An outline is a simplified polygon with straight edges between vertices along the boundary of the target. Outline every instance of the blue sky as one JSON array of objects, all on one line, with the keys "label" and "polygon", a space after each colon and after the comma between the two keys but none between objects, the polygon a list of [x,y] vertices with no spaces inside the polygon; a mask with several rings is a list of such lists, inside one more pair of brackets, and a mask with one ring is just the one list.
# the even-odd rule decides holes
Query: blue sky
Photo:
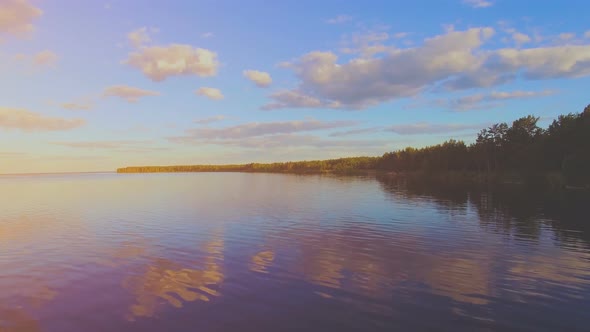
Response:
[{"label": "blue sky", "polygon": [[590,3],[583,1],[442,0],[438,1],[128,1],[0,0],[0,173],[87,171],[113,170],[120,166],[219,163],[237,163],[316,159],[379,154],[407,146],[423,146],[454,138],[471,142],[480,128],[496,122],[508,122],[530,113],[541,117],[543,126],[559,114],[581,111],[588,102],[585,87],[590,86],[590,26],[580,15],[590,10]]}]

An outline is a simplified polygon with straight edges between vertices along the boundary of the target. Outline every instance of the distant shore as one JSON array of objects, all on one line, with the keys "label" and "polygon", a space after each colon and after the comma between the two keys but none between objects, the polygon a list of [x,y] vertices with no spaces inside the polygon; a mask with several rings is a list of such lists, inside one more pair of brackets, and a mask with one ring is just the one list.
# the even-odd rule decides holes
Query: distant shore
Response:
[{"label": "distant shore", "polygon": [[258,163],[223,165],[136,166],[116,169],[118,173],[195,172],[228,172],[318,174],[360,174],[374,172],[387,176],[438,183],[523,185],[556,188],[566,188],[586,190],[590,187],[590,104],[582,113],[561,115],[546,129],[540,128],[537,124],[539,117],[527,116],[513,121],[512,126],[505,123],[498,123],[480,131],[474,143],[468,145],[464,142],[451,139],[441,144],[417,149],[409,147],[404,149],[386,153],[379,157],[355,157],[335,159],[291,162]]},{"label": "distant shore", "polygon": [[353,157],[351,158],[345,158],[326,160],[304,161],[292,162],[258,163],[219,165],[186,165],[164,166],[144,166],[126,167],[117,169],[117,173],[134,173],[187,172],[223,172],[280,173],[314,174],[331,173],[345,174],[352,173],[360,173],[377,170],[377,163],[380,157]]}]

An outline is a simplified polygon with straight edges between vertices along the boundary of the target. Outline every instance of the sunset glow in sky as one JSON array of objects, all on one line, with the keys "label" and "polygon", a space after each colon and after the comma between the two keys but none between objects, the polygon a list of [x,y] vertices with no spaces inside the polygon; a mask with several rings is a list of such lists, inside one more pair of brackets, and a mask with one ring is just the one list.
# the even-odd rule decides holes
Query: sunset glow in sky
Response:
[{"label": "sunset glow in sky", "polygon": [[311,1],[211,0],[175,1],[101,0],[0,0],[0,173],[91,171],[112,171],[118,167],[136,165],[213,164],[322,159],[351,156],[374,155],[409,146],[420,147],[453,138],[472,142],[478,130],[492,123],[512,120],[530,113],[541,117],[543,127],[559,114],[582,111],[590,101],[590,25],[584,14],[590,12],[590,1],[433,0],[405,1]]}]

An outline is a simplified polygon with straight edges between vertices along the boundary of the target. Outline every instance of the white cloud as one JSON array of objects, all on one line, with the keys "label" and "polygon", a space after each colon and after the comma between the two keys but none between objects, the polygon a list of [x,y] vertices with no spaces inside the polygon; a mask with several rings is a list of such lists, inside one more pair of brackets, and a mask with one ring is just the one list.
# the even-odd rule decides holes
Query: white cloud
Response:
[{"label": "white cloud", "polygon": [[155,151],[162,151],[169,150],[170,147],[154,146],[155,142],[148,140],[114,140],[112,141],[77,141],[71,142],[65,141],[49,142],[52,144],[76,149],[93,150],[110,150],[110,152],[123,153],[152,153]]},{"label": "white cloud", "polygon": [[[383,43],[390,39],[389,33],[381,30],[371,30],[360,33],[355,33],[344,40],[345,47],[341,48],[341,52],[347,54],[358,54],[365,58],[369,58],[377,54],[384,53],[395,50],[395,47],[383,45],[385,44]],[[394,38],[400,38],[398,37],[407,33],[399,33],[394,35]]]},{"label": "white cloud", "polygon": [[575,35],[574,33],[563,33],[559,34],[559,39],[561,39],[563,41],[567,41],[572,39],[576,36]]},{"label": "white cloud", "polygon": [[455,99],[441,99],[434,101],[437,105],[450,108],[459,111],[463,111],[479,109],[487,109],[501,106],[500,102],[515,99],[520,99],[535,98],[552,95],[557,92],[552,90],[534,91],[517,91],[503,92],[496,91],[486,94],[475,94],[462,97]]},{"label": "white cloud", "polygon": [[74,110],[72,111],[81,110],[91,110],[94,106],[94,104],[90,102],[69,102],[61,104],[61,107],[68,110]]},{"label": "white cloud", "polygon": [[32,60],[33,65],[38,66],[52,66],[57,62],[58,58],[58,57],[54,52],[47,50],[45,50],[33,55]]},{"label": "white cloud", "polygon": [[488,97],[494,100],[519,99],[524,98],[528,98],[551,95],[555,93],[555,91],[549,90],[542,91],[522,91],[500,92],[492,92]]},{"label": "white cloud", "polygon": [[523,33],[518,32],[514,32],[512,35],[512,39],[519,45],[531,42],[531,38],[527,35]]},{"label": "white cloud", "polygon": [[77,98],[71,101],[60,103],[62,104],[50,102],[51,105],[55,105],[67,110],[76,111],[83,110],[87,111],[93,109],[95,105],[96,96],[87,95],[82,97]]},{"label": "white cloud", "polygon": [[49,131],[59,131],[68,130],[80,127],[86,124],[85,119],[68,119],[56,117],[50,117],[23,109],[0,107],[0,128],[9,129],[18,129],[26,132]]},{"label": "white cloud", "polygon": [[587,31],[586,31],[584,35],[586,39],[587,38],[590,38],[590,30],[589,30]]},{"label": "white cloud", "polygon": [[138,48],[152,41],[151,40],[151,39],[149,35],[148,36],[148,31],[147,27],[143,27],[135,30],[129,33],[128,33],[127,37],[132,46]]},{"label": "white cloud", "polygon": [[20,53],[16,53],[12,58],[13,60],[21,62],[25,62],[30,60],[31,58],[32,57],[26,54]]},{"label": "white cloud", "polygon": [[350,136],[364,134],[373,133],[377,132],[382,131],[383,127],[369,127],[371,128],[352,129],[354,130],[340,131],[334,132],[329,135],[331,137],[335,137]]},{"label": "white cloud", "polygon": [[150,141],[140,140],[117,140],[115,141],[82,141],[70,142],[64,141],[50,142],[51,144],[69,147],[73,148],[92,149],[115,149],[133,146],[148,144],[154,144]]},{"label": "white cloud", "polygon": [[493,6],[493,1],[485,0],[463,0],[463,3],[474,8],[485,8]]},{"label": "white cloud", "polygon": [[199,124],[203,125],[207,125],[214,122],[218,122],[226,119],[227,117],[223,115],[216,115],[218,116],[214,116],[206,118],[194,120],[193,122]]},{"label": "white cloud", "polygon": [[531,79],[542,79],[572,77],[582,77],[590,74],[590,45],[577,45],[571,46],[560,46],[533,48],[517,50],[518,49],[501,49],[489,54],[483,66],[500,74],[512,73],[516,71],[521,71],[524,78]]},{"label": "white cloud", "polygon": [[203,38],[210,38],[214,36],[215,35],[211,32],[204,32],[206,33],[202,33],[201,36]]},{"label": "white cloud", "polygon": [[303,92],[296,90],[284,90],[273,93],[270,97],[274,102],[269,103],[261,107],[262,110],[271,110],[287,108],[338,108],[339,104],[336,102],[330,103],[326,103],[319,99],[305,94]]},{"label": "white cloud", "polygon": [[141,98],[147,96],[157,96],[161,94],[156,91],[147,90],[129,86],[123,85],[116,85],[107,88],[104,90],[103,95],[105,97],[118,97],[123,99],[131,103],[135,103]]},{"label": "white cloud", "polygon": [[393,35],[394,38],[398,39],[407,37],[410,34],[407,32],[398,32]]},{"label": "white cloud", "polygon": [[348,15],[338,15],[338,16],[328,19],[325,21],[329,24],[339,24],[348,22],[352,20],[352,17]]},{"label": "white cloud", "polygon": [[259,71],[255,70],[246,70],[242,72],[244,76],[256,84],[257,86],[262,88],[267,87],[272,83],[272,79],[270,75],[266,72]]},{"label": "white cloud", "polygon": [[34,30],[33,21],[44,13],[39,8],[35,7],[26,0],[2,0],[0,3],[0,36],[4,35],[8,35],[16,37],[21,37],[26,35]]},{"label": "white cloud", "polygon": [[590,75],[590,45],[557,45],[544,47],[491,49],[482,47],[494,34],[493,28],[473,28],[463,31],[450,31],[444,34],[426,39],[421,46],[406,48],[393,48],[383,55],[367,57],[362,56],[343,62],[339,61],[338,55],[332,52],[310,52],[293,61],[283,64],[284,67],[292,69],[299,79],[299,83],[292,89],[275,92],[270,96],[271,101],[261,108],[265,109],[296,108],[323,108],[362,109],[388,101],[417,95],[428,89],[438,89],[455,90],[497,86],[516,79],[529,80],[582,77]]},{"label": "white cloud", "polygon": [[215,88],[207,87],[201,87],[195,91],[195,95],[196,94],[200,96],[204,96],[210,99],[215,100],[220,100],[224,99],[224,96],[220,90]]},{"label": "white cloud", "polygon": [[207,49],[195,48],[189,45],[176,44],[165,46],[160,46],[144,47],[129,55],[128,59],[124,63],[141,70],[143,74],[152,80],[158,82],[173,76],[191,76],[208,77],[216,75],[219,65],[216,53]]},{"label": "white cloud", "polygon": [[200,128],[190,129],[186,131],[187,135],[178,139],[219,139],[223,140],[230,139],[240,139],[250,137],[281,134],[290,134],[298,132],[304,132],[321,130],[348,127],[358,124],[358,121],[328,121],[307,120],[303,121],[268,122],[264,123],[257,122],[247,123],[229,127],[217,128]]},{"label": "white cloud", "polygon": [[4,159],[5,158],[25,157],[29,155],[29,154],[22,152],[15,152],[9,151],[11,152],[6,152],[0,151],[0,158]]},{"label": "white cloud", "polygon": [[[238,139],[217,140],[209,139],[196,139],[192,137],[174,137],[168,138],[172,143],[195,144],[208,144],[228,146],[235,146],[243,148],[260,149],[278,149],[307,147],[324,149],[329,148],[332,150],[340,148],[349,151],[354,148],[363,148],[364,153],[369,149],[377,149],[380,154],[391,141],[385,140],[351,140],[327,139],[312,135],[284,134],[250,137]],[[325,157],[326,151],[322,151]],[[357,153],[352,155],[358,155]]]},{"label": "white cloud", "polygon": [[331,52],[310,52],[289,65],[301,80],[298,87],[294,90],[275,93],[271,97],[274,101],[264,107],[264,109],[300,107],[319,107],[360,109],[392,99],[416,95],[428,86],[461,73],[477,69],[479,60],[475,52],[482,43],[493,35],[494,30],[490,28],[476,28],[465,31],[453,31],[446,34],[427,39],[422,47],[395,50],[380,58],[358,58],[342,64],[338,63],[338,56]]},{"label": "white cloud", "polygon": [[53,52],[48,50],[44,50],[39,52],[32,55],[22,54],[18,54],[14,55],[13,59],[19,62],[21,62],[36,68],[49,67],[54,67],[58,60],[58,56]]},{"label": "white cloud", "polygon": [[402,135],[436,134],[449,133],[471,130],[478,130],[486,126],[481,124],[435,124],[424,122],[419,123],[398,125],[395,125],[388,128],[386,130]]}]

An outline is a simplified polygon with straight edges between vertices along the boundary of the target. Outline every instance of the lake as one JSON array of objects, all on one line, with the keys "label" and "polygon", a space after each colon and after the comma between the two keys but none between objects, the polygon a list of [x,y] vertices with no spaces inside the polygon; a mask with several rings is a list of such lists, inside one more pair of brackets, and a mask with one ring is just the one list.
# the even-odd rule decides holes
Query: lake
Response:
[{"label": "lake", "polygon": [[587,202],[575,197],[550,197],[516,188],[495,192],[405,184],[385,178],[230,173],[135,174],[89,174],[0,176],[0,331],[53,331],[57,332],[138,331],[588,331],[590,326],[590,232]]}]

